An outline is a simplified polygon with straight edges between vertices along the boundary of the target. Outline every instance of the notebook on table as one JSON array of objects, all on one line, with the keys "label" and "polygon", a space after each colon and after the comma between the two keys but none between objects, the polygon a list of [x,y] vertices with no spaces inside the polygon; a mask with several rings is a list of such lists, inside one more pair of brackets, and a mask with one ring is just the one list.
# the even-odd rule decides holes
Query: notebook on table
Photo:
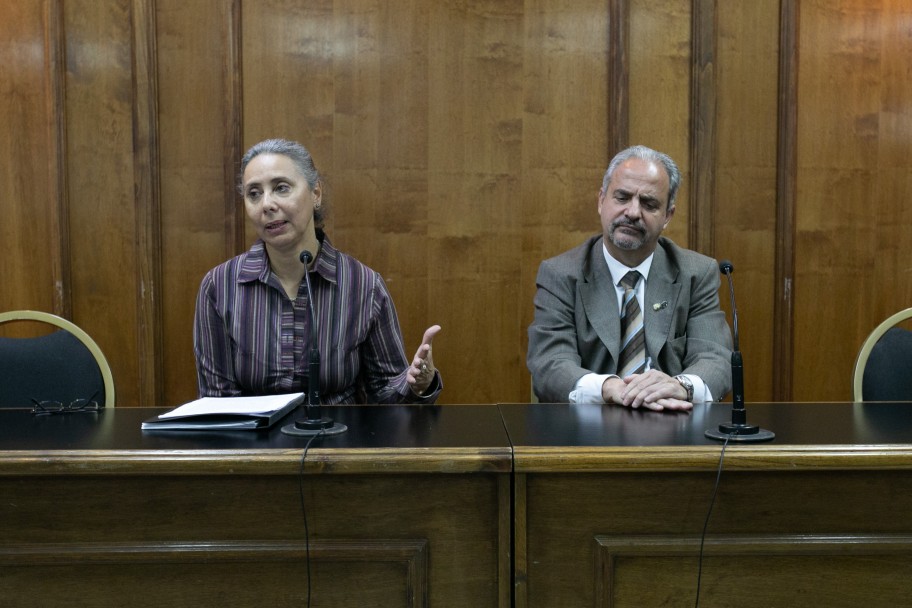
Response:
[{"label": "notebook on table", "polygon": [[185,404],[149,420],[142,422],[141,429],[148,430],[255,430],[268,428],[304,402],[305,393],[286,394],[246,397],[204,397]]}]

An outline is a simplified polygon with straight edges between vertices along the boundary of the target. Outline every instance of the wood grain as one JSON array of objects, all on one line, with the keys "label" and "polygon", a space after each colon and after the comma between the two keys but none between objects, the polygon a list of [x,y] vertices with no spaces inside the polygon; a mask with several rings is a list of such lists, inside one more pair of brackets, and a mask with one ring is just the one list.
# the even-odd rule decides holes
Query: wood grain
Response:
[{"label": "wood grain", "polygon": [[166,361],[162,379],[166,396],[160,402],[174,404],[186,402],[198,396],[192,340],[193,318],[198,288],[205,272],[241,250],[237,243],[244,240],[243,225],[244,213],[235,187],[241,122],[237,114],[237,101],[234,88],[241,71],[236,64],[226,71],[222,66],[236,59],[230,49],[237,47],[234,8],[229,1],[213,5],[159,0],[157,4],[157,46],[161,77],[159,83],[159,141],[161,168],[161,235],[163,284],[161,292]]},{"label": "wood grain", "polygon": [[527,341],[538,264],[599,231],[595,199],[607,162],[620,146],[640,142],[670,153],[686,177],[667,235],[682,245],[734,261],[739,298],[748,399],[848,400],[852,362],[864,338],[879,321],[912,302],[909,259],[912,179],[907,167],[911,142],[909,6],[904,0],[772,1],[726,0],[459,0],[448,2],[344,0],[183,3],[172,0],[25,0],[0,4],[0,175],[12,194],[0,199],[0,238],[7,253],[0,267],[0,309],[45,309],[69,317],[95,338],[112,364],[120,405],[176,405],[196,395],[191,333],[196,291],[204,271],[247,248],[254,238],[233,189],[237,163],[246,147],[266,137],[286,137],[306,143],[326,177],[331,209],[327,230],[336,245],[382,273],[392,291],[410,357],[427,325],[443,325],[434,353],[447,385],[440,403],[488,403],[528,400]]},{"label": "wood grain", "polygon": [[45,3],[33,0],[4,5],[0,10],[0,118],[0,181],[8,186],[8,192],[0,206],[0,240],[3,244],[5,261],[0,265],[0,310],[32,308],[69,313],[64,288],[69,286],[68,266],[69,254],[60,233],[66,234],[65,199],[60,185],[65,185],[65,173],[58,164],[63,152],[60,140],[60,121],[61,51],[59,5],[54,3],[45,9]]},{"label": "wood grain", "polygon": [[[740,347],[744,357],[745,395],[748,401],[773,400],[773,374],[788,369],[785,360],[773,356],[775,346],[789,343],[775,328],[773,318],[777,251],[777,143],[784,134],[759,117],[777,115],[779,12],[775,3],[740,1],[717,2],[716,153],[713,163],[715,203],[712,210],[712,226],[716,259],[728,259],[734,266],[733,281],[735,285],[739,318]],[[727,281],[724,277],[719,299],[730,323],[732,319]]]},{"label": "wood grain", "polygon": [[[880,6],[849,0],[837,3],[801,3],[799,78],[796,235],[795,258],[795,327],[794,355],[796,370],[794,398],[802,400],[850,395],[852,366],[862,339],[881,319],[910,305],[912,290],[908,281],[899,279],[911,269],[907,252],[912,238],[908,230],[891,229],[908,216],[908,170],[901,178],[894,168],[908,163],[909,140],[897,145],[897,133],[888,128],[898,99],[912,100],[912,81],[897,77],[897,57],[909,57],[908,35],[901,23],[908,23],[909,7],[901,3],[886,3]],[[881,268],[893,270],[889,276]]]},{"label": "wood grain", "polygon": [[138,342],[142,321],[137,305],[142,263],[137,257],[137,203],[135,183],[134,146],[133,32],[130,0],[119,0],[103,3],[80,1],[63,3],[67,45],[67,152],[70,217],[73,295],[73,321],[93,337],[105,354],[112,368],[119,405],[138,405],[147,389],[140,368],[146,356],[156,357],[156,353],[141,353]]}]

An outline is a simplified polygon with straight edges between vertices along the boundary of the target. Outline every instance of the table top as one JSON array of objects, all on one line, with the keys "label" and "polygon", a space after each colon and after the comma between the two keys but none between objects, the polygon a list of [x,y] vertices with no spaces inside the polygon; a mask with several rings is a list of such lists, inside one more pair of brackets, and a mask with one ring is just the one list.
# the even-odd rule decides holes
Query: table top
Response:
[{"label": "table top", "polygon": [[[720,423],[731,423],[731,403],[698,404],[691,413],[658,412],[592,405],[516,404],[499,406],[514,450],[515,471],[707,470],[717,466],[723,442],[705,437],[705,430],[717,430]],[[779,403],[747,403],[747,422],[773,432],[776,436],[768,442],[727,444],[726,467],[750,469],[873,468],[912,468],[912,403]]]},{"label": "table top", "polygon": [[[276,474],[296,471],[306,446],[309,471],[338,473],[457,472],[555,471],[712,469],[719,460],[721,442],[705,437],[705,431],[731,420],[731,404],[700,404],[689,413],[665,413],[597,405],[537,404],[465,405],[326,406],[322,413],[349,427],[343,434],[313,439],[282,434],[281,428],[304,414],[300,408],[269,429],[257,431],[142,431],[140,423],[168,410],[161,408],[123,408],[38,417],[24,409],[0,409],[0,474],[135,471],[186,474],[206,472]],[[772,442],[730,445],[727,466],[749,468],[912,468],[912,403],[756,403],[747,405],[748,422],[776,433]]]},{"label": "table top", "polygon": [[[663,412],[596,405],[520,404],[499,405],[513,446],[685,446],[720,445],[717,441],[705,437],[704,430],[718,429],[719,423],[731,422],[731,405],[723,403],[699,404],[690,412]],[[912,443],[912,403],[846,403],[777,402],[746,404],[747,422],[771,431],[776,435],[771,444],[784,445],[822,445],[893,444]]]},{"label": "table top", "polygon": [[0,409],[0,474],[22,471],[23,462],[42,474],[81,467],[96,471],[107,470],[119,461],[128,469],[134,467],[179,472],[203,471],[223,464],[233,472],[291,472],[300,463],[303,448],[308,447],[308,465],[327,472],[360,473],[399,471],[509,471],[512,453],[497,406],[386,405],[382,406],[323,406],[322,414],[348,426],[346,433],[312,438],[282,434],[281,428],[305,414],[300,407],[267,430],[203,431],[142,431],[141,423],[169,410],[165,408],[115,408],[99,411],[37,416],[24,409]]}]

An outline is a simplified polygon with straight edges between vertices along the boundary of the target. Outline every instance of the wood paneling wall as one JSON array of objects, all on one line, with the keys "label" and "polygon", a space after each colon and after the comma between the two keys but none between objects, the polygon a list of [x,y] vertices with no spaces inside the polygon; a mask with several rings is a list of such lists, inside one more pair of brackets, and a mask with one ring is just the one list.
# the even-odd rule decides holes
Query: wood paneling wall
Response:
[{"label": "wood paneling wall", "polygon": [[248,247],[252,237],[233,186],[239,158],[246,147],[265,137],[283,136],[306,143],[328,181],[332,209],[327,228],[334,243],[384,274],[395,299],[408,349],[413,352],[426,325],[441,323],[434,356],[445,375],[444,403],[520,402],[530,397],[525,353],[537,264],[598,231],[596,197],[607,162],[620,146],[642,142],[675,156],[686,176],[678,210],[667,234],[681,244],[734,263],[748,399],[848,400],[854,356],[867,333],[890,313],[911,305],[912,175],[911,9],[901,0],[456,0],[434,3],[411,0],[210,0],[24,0],[0,5],[0,175],[8,194],[1,198],[0,310],[31,308],[61,313],[93,334],[113,365],[119,405],[174,405],[196,396],[191,336],[195,294],[204,271]]}]

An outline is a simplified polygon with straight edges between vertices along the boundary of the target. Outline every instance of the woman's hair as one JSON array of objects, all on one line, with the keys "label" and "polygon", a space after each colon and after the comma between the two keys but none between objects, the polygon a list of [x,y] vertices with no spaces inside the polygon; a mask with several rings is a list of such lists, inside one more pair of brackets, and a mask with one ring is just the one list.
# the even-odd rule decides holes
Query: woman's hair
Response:
[{"label": "woman's hair", "polygon": [[[261,154],[271,154],[282,155],[290,159],[306,180],[311,190],[324,181],[322,176],[316,168],[310,152],[301,144],[297,142],[283,139],[270,139],[259,142],[248,149],[241,160],[237,183],[238,192],[243,196],[243,176],[246,168],[252,159]],[[320,206],[314,208],[314,223],[316,228],[323,230],[327,206],[326,188],[324,187],[321,196]]]},{"label": "woman's hair", "polygon": [[660,164],[665,168],[669,181],[669,187],[667,211],[671,210],[675,205],[676,196],[681,182],[681,174],[675,162],[667,155],[642,145],[635,145],[620,152],[611,160],[603,179],[602,189],[606,190],[616,169],[625,161],[634,158]]}]

